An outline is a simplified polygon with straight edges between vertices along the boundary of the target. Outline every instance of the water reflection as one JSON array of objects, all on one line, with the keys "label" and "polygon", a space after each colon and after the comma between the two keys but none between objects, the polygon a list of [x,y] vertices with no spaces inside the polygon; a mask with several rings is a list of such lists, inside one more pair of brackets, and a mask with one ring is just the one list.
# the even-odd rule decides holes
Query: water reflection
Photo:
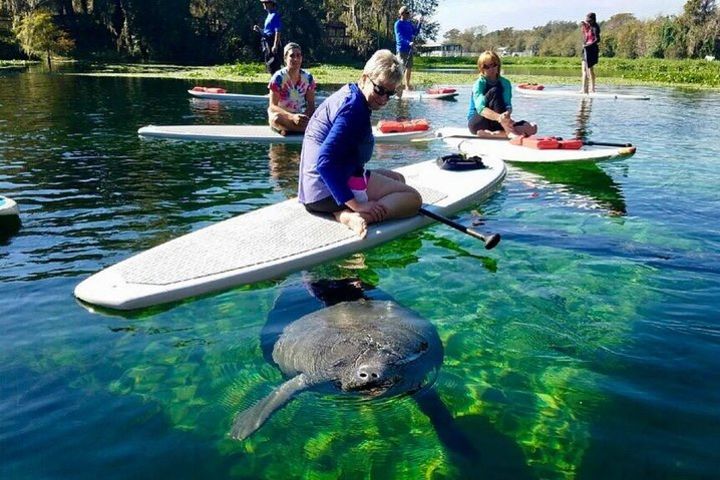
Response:
[{"label": "water reflection", "polygon": [[[577,163],[561,163],[541,164],[527,163],[514,165],[515,172],[519,173],[524,183],[533,188],[544,187],[543,182],[549,182],[556,193],[561,195],[569,193],[580,197],[584,204],[578,204],[577,199],[573,202],[579,207],[607,209],[610,215],[621,216],[626,215],[626,206],[624,196],[620,186],[594,162],[579,162]],[[589,204],[584,202],[589,200]]]},{"label": "water reflection", "polygon": [[[7,245],[12,236],[13,236],[19,232],[21,224],[20,216],[16,215],[0,215],[0,245]],[[2,254],[0,251],[0,258],[2,258]]]},{"label": "water reflection", "polygon": [[271,144],[268,151],[269,167],[270,176],[277,184],[276,189],[280,191],[285,198],[291,198],[297,196],[297,189],[299,174],[299,168],[301,148],[296,145],[290,145],[289,144]]},{"label": "water reflection", "polygon": [[586,140],[592,133],[588,126],[592,107],[592,98],[582,98],[579,105],[579,109],[576,116],[575,138]]}]

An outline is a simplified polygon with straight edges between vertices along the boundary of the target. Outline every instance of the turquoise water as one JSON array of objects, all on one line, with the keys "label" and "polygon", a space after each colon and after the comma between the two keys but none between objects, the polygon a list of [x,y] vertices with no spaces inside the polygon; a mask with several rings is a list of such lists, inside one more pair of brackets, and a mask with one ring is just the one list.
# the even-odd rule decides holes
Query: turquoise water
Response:
[{"label": "turquoise water", "polygon": [[[651,95],[649,102],[514,97],[515,116],[539,121],[542,133],[570,137],[579,132],[592,141],[633,142],[639,149],[633,158],[595,165],[512,167],[499,194],[456,218],[468,225],[481,214],[483,231],[501,232],[504,241],[492,251],[459,232],[437,225],[372,250],[274,281],[123,315],[91,311],[76,302],[71,291],[85,277],[132,254],[215,222],[294,195],[299,147],[150,141],[137,138],[137,127],[152,123],[264,123],[263,109],[190,99],[185,91],[192,82],[5,72],[0,73],[0,192],[20,203],[22,228],[0,239],[0,468],[1,478],[580,478],[713,478],[720,469],[720,324],[720,232],[717,226],[720,176],[720,96],[715,92],[629,87],[623,91]],[[234,414],[268,394],[283,379],[260,349],[260,332],[269,316],[305,309],[314,301],[303,293],[307,279],[334,279],[355,276],[431,321],[445,345],[445,359],[433,388],[451,416],[443,425],[472,442],[472,454],[450,449],[411,396],[370,402],[322,392],[304,392],[243,443],[227,437]],[[377,117],[428,117],[435,126],[462,124],[469,88],[462,88],[459,102],[392,104]],[[419,146],[379,145],[372,164],[393,167],[445,154],[441,141]]]}]

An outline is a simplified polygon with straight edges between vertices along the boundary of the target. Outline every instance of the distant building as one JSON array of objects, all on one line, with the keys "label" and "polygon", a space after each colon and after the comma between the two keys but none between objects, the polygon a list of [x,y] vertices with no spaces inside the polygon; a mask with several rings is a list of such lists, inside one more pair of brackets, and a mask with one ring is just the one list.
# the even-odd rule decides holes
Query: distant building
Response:
[{"label": "distant building", "polygon": [[325,35],[327,40],[330,45],[340,47],[345,47],[349,46],[350,42],[349,36],[347,34],[347,26],[343,22],[335,21],[328,21],[325,25]]},{"label": "distant building", "polygon": [[418,49],[421,54],[427,56],[437,56],[441,57],[452,56],[463,56],[463,50],[461,44],[443,44],[435,42],[427,42],[424,44],[419,46]]}]

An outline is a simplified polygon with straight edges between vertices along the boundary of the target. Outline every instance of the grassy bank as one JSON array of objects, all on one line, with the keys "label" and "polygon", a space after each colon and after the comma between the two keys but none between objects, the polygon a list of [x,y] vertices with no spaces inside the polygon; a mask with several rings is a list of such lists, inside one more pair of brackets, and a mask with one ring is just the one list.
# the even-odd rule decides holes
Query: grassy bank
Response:
[{"label": "grassy bank", "polygon": [[[606,79],[612,79],[613,83],[675,85],[709,88],[720,88],[720,61],[692,60],[640,59],[607,58],[603,56],[595,69],[597,76]],[[554,57],[504,57],[503,64],[508,70],[529,68],[539,75],[546,76],[557,76],[556,72],[580,71],[581,63],[580,58]],[[436,58],[432,57],[419,57],[416,62],[418,68],[476,68],[476,59],[471,57]]]},{"label": "grassy bank", "polygon": [[[687,60],[679,61],[655,59],[640,59],[634,60],[610,58],[602,58],[596,69],[599,84],[676,86],[694,88],[720,88],[720,62],[715,61]],[[215,81],[246,83],[266,83],[268,77],[261,63],[254,62],[212,67],[189,67],[170,65],[106,65],[87,74],[92,75],[127,76],[139,76],[161,78],[175,78],[193,80],[204,84]],[[580,62],[578,58],[532,57],[505,57],[503,61],[504,73],[512,82],[534,82],[546,84],[580,84]],[[432,71],[433,68],[475,68],[475,59],[470,57],[440,58],[417,57],[413,80],[418,86],[471,84],[478,75],[474,72],[452,72]],[[362,70],[355,67],[324,64],[314,64],[307,67],[313,74],[320,85],[339,85],[358,79]]]}]

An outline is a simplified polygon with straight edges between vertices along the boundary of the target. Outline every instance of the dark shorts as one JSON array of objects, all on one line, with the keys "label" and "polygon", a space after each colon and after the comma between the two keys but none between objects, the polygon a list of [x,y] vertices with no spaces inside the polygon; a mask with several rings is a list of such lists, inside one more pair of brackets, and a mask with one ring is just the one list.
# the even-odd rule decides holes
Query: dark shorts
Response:
[{"label": "dark shorts", "polygon": [[596,43],[583,47],[583,61],[587,64],[588,68],[595,66],[598,62],[599,58],[599,48],[597,43]]},{"label": "dark shorts", "polygon": [[502,131],[503,129],[499,122],[490,120],[478,114],[474,114],[468,121],[468,128],[471,134],[476,134],[479,130],[498,131]]},{"label": "dark shorts", "polygon": [[[331,214],[348,209],[348,207],[344,204],[341,205],[337,204],[331,195],[320,200],[310,203],[304,204],[307,211],[311,213],[322,214]],[[371,173],[370,170],[365,170],[365,174],[368,181]]]},{"label": "dark shorts", "polygon": [[397,56],[404,68],[412,68],[413,66],[413,51],[411,50],[407,52],[398,52]]},{"label": "dark shorts", "polygon": [[304,205],[306,210],[311,213],[322,214],[332,214],[347,209],[347,206],[343,205],[338,205],[332,196],[328,196],[323,199],[310,203]]},{"label": "dark shorts", "polygon": [[[468,120],[468,128],[470,132],[474,135],[480,130],[496,131],[500,131],[504,130],[499,122],[489,120],[481,115],[476,114]],[[524,120],[514,122],[513,126],[521,126],[527,124],[528,122]]]}]

